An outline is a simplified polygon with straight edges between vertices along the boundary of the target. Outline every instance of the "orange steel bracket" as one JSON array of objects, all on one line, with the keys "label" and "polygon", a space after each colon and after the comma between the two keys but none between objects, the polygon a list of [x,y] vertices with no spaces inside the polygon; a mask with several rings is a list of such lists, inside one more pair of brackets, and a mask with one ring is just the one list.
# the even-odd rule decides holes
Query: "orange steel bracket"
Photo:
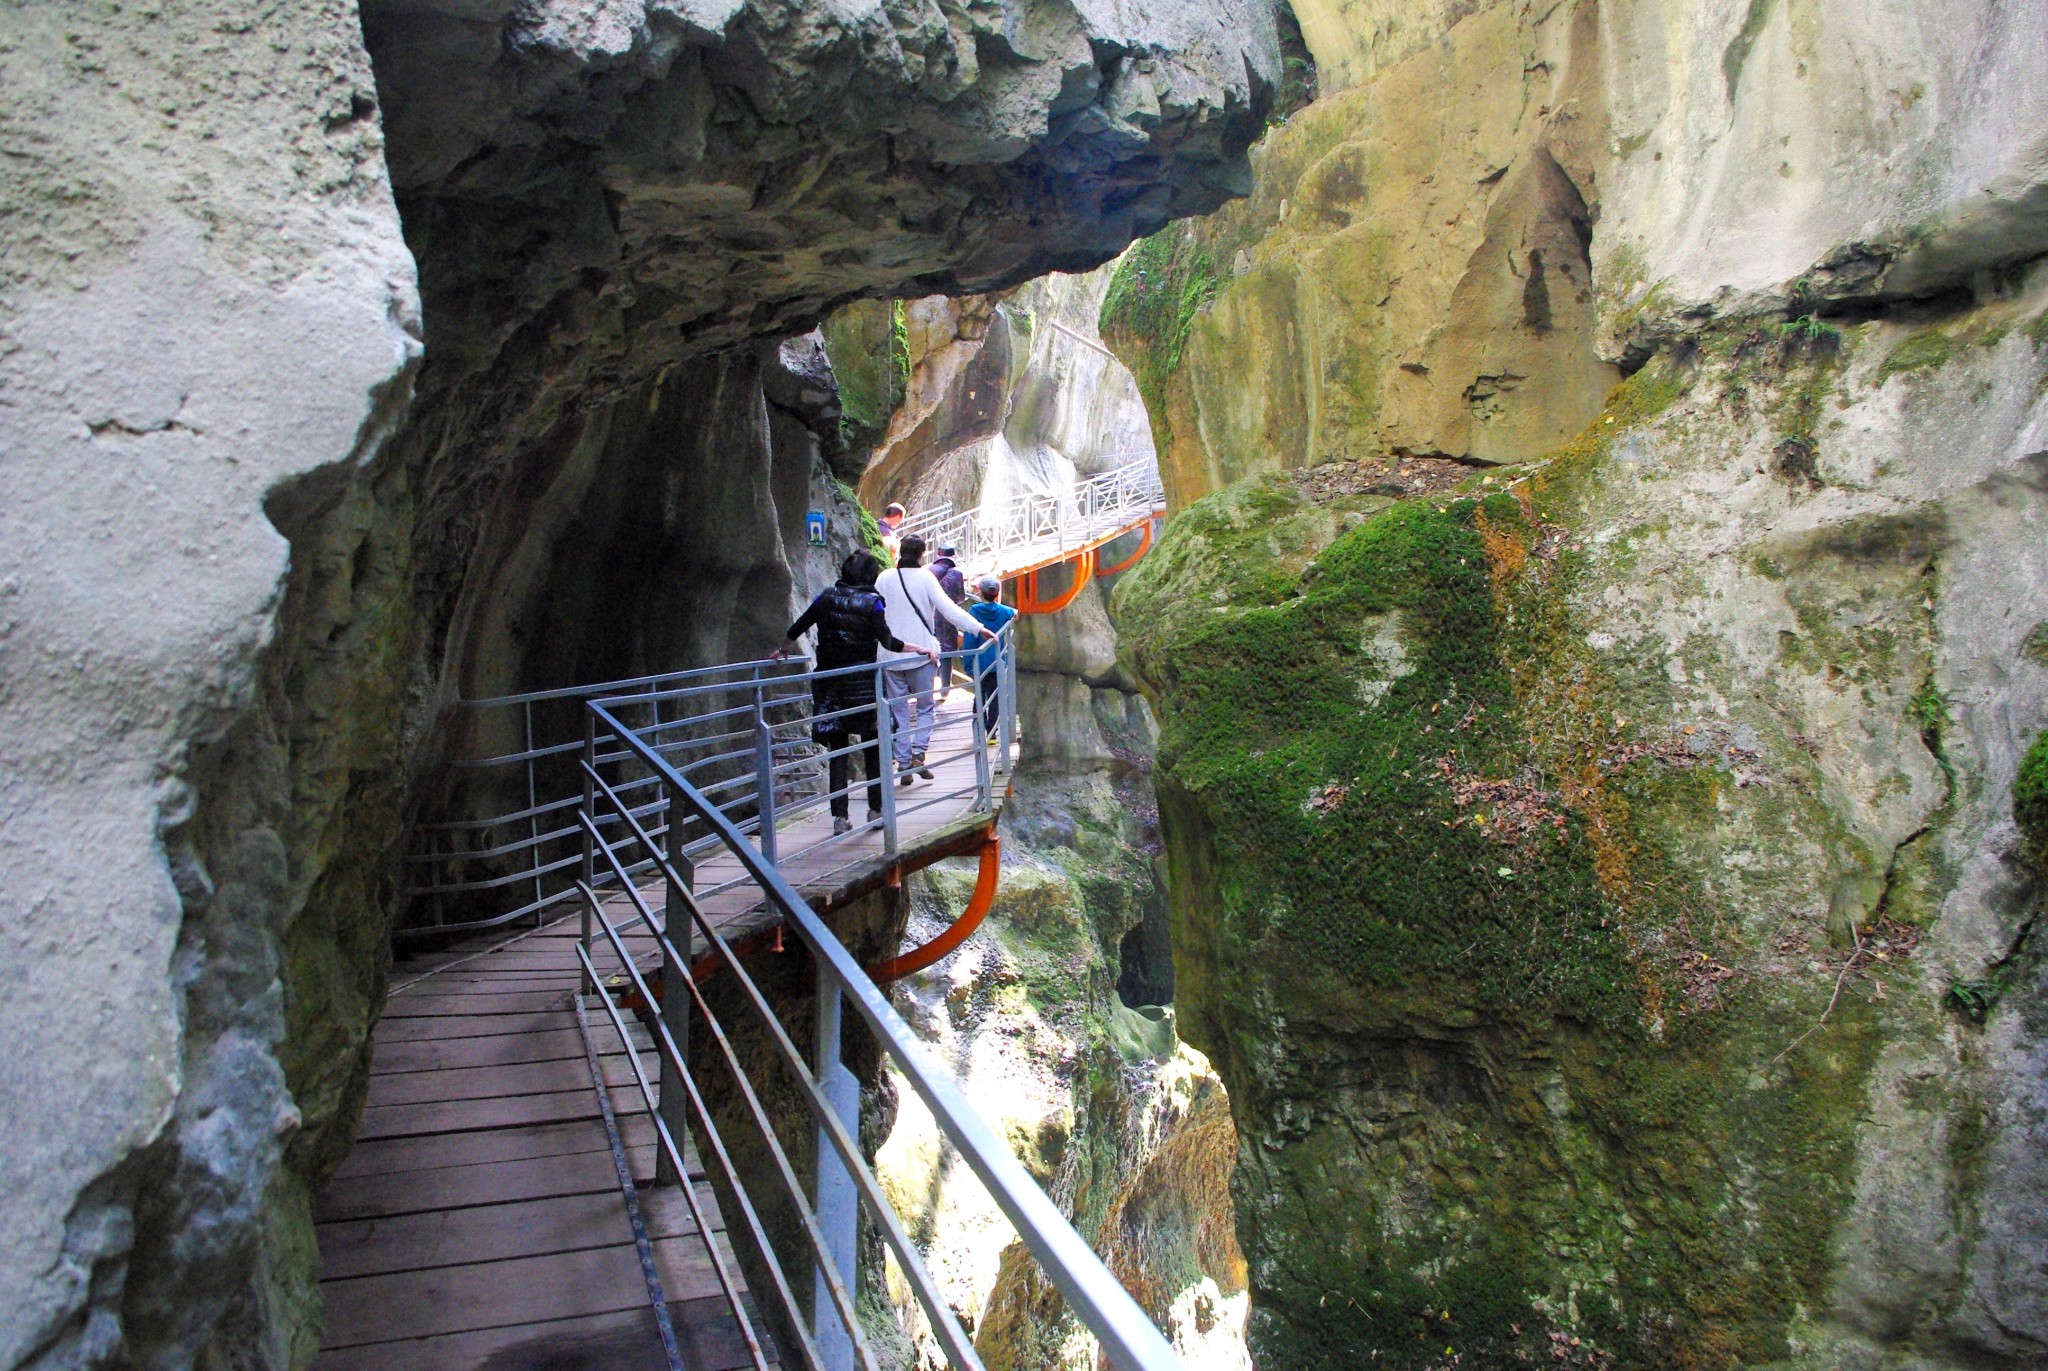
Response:
[{"label": "orange steel bracket", "polygon": [[964,910],[949,928],[923,945],[891,959],[867,968],[868,975],[878,984],[894,980],[928,967],[956,950],[975,932],[991,908],[998,883],[1000,839],[992,830],[986,837],[980,850],[977,883]]},{"label": "orange steel bracket", "polygon": [[1063,609],[1076,599],[1092,578],[1094,570],[1094,550],[1091,546],[1072,559],[1075,569],[1073,585],[1057,598],[1049,601],[1039,599],[1037,591],[1038,579],[1044,568],[1036,569],[1021,578],[1017,607],[1022,614],[1051,614]]},{"label": "orange steel bracket", "polygon": [[[1095,576],[1109,576],[1118,574],[1132,566],[1149,551],[1153,541],[1154,522],[1149,518],[1142,523],[1143,535],[1138,548],[1127,557],[1113,566],[1105,567],[1097,565],[1094,571]],[[1124,536],[1121,532],[1116,537]]]}]

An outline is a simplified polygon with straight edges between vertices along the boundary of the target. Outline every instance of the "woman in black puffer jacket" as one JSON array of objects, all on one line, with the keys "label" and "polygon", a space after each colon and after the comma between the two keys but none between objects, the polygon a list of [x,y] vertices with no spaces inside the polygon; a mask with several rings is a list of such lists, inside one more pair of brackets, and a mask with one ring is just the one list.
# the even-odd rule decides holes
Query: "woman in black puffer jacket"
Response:
[{"label": "woman in black puffer jacket", "polygon": [[[771,655],[778,659],[788,656],[804,632],[817,628],[816,670],[875,665],[878,647],[893,653],[908,650],[889,630],[883,600],[874,587],[882,565],[867,551],[855,551],[845,558],[838,583],[822,592],[788,630],[783,645]],[[867,740],[859,751],[868,785],[868,823],[880,820],[882,763],[877,740],[876,673],[870,669],[847,671],[812,681],[814,741],[836,752],[856,738]],[[850,777],[849,754],[840,753],[829,760],[830,806],[836,834],[850,831],[848,785]]]}]

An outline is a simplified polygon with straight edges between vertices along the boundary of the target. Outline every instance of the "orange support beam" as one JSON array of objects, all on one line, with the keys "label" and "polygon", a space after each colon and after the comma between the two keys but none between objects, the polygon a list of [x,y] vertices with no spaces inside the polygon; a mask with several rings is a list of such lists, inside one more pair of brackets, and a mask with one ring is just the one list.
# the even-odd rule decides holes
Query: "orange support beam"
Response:
[{"label": "orange support beam", "polygon": [[[1142,529],[1142,537],[1137,549],[1121,561],[1112,566],[1104,567],[1098,564],[1093,573],[1099,577],[1119,574],[1133,565],[1149,551],[1154,537],[1154,522],[1149,518],[1141,525],[1135,526]],[[1126,529],[1105,542],[1104,546],[1130,531]]]},{"label": "orange support beam", "polygon": [[921,946],[866,969],[869,975],[878,984],[903,977],[930,966],[959,948],[982,923],[991,907],[998,883],[1000,839],[992,830],[984,841],[980,854],[977,884],[963,912],[945,931]]},{"label": "orange support beam", "polygon": [[1063,593],[1050,600],[1041,599],[1038,593],[1038,579],[1045,568],[1035,569],[1020,577],[1016,608],[1022,614],[1051,614],[1065,608],[1075,600],[1093,577],[1094,569],[1094,549],[1090,548],[1081,552],[1068,563],[1054,563],[1058,565],[1071,564],[1074,568],[1074,583]]}]

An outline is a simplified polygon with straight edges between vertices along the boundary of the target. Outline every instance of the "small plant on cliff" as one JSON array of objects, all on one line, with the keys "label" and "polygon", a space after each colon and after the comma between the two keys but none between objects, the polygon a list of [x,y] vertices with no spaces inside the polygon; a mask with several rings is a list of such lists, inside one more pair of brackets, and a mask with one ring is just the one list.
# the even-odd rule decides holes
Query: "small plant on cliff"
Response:
[{"label": "small plant on cliff", "polygon": [[1178,367],[1196,316],[1215,296],[1221,285],[1208,252],[1181,226],[1176,224],[1133,245],[1117,263],[1099,315],[1099,332],[1129,360],[1148,407],[1155,414],[1163,413],[1166,384]]},{"label": "small plant on cliff", "polygon": [[1804,314],[1787,322],[1784,326],[1785,336],[1810,348],[1825,349],[1839,346],[1842,340],[1841,329],[1811,314]]},{"label": "small plant on cliff", "polygon": [[906,301],[895,300],[891,308],[891,357],[898,395],[906,393],[911,367],[908,337]]}]

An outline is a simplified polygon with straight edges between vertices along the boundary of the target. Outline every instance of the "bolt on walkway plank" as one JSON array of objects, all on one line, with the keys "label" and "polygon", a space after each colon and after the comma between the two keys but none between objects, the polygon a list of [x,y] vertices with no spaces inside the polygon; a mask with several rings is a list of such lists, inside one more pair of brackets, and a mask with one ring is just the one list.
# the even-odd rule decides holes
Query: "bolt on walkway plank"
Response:
[{"label": "bolt on walkway plank", "polygon": [[[326,1320],[316,1371],[555,1371],[571,1368],[660,1368],[668,1365],[577,1016],[576,917],[511,936],[501,929],[394,967],[394,989],[375,1033],[370,1085],[356,1146],[316,1202]],[[590,1032],[684,1366],[712,1371],[747,1365],[746,1345],[712,1275],[707,1240],[732,1259],[716,1204],[692,1153],[690,1175],[714,1232],[698,1233],[678,1189],[654,1186],[654,1133],[626,1056],[634,1051],[651,1081],[659,1075],[651,1044],[637,1024],[625,1045],[602,1013],[589,1014]],[[932,763],[935,779],[897,789],[898,852],[886,853],[880,831],[831,840],[831,817],[818,807],[777,827],[780,850],[798,854],[779,869],[816,908],[830,911],[901,873],[976,844],[996,817],[977,803],[972,751]],[[731,855],[721,853],[694,872],[705,911],[728,939],[746,936],[774,923]],[[636,961],[650,970],[661,960],[653,938],[627,937]],[[941,707],[941,725],[967,722],[957,701]],[[1013,758],[991,758],[1002,795]],[[629,897],[614,892],[606,902],[623,915]],[[646,887],[650,905],[661,907],[659,882]]]}]

